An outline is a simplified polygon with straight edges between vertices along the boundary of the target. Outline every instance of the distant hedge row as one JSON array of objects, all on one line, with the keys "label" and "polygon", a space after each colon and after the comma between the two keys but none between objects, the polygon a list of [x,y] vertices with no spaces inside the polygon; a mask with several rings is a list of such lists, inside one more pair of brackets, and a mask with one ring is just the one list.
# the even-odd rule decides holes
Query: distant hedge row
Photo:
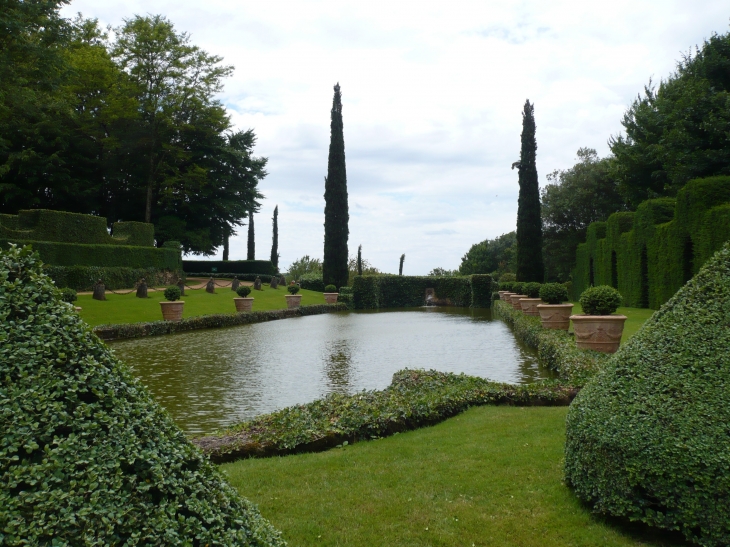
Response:
[{"label": "distant hedge row", "polygon": [[353,292],[353,301],[355,309],[366,309],[416,307],[424,305],[426,289],[433,288],[438,300],[448,300],[452,306],[483,308],[491,307],[491,295],[496,286],[490,275],[476,275],[460,277],[445,277],[378,275],[376,276],[355,276],[352,288]]},{"label": "distant hedge row", "polygon": [[192,272],[218,275],[218,272],[225,272],[236,275],[241,274],[255,274],[274,275],[278,273],[272,262],[267,260],[210,261],[199,260],[183,260],[182,263],[183,270],[187,273]]},{"label": "distant hedge row", "polygon": [[300,276],[299,281],[301,288],[314,291],[320,292],[324,292],[325,286],[323,279],[322,273],[321,272],[315,273],[304,274]]},{"label": "distant hedge row", "polygon": [[133,288],[140,279],[144,278],[148,286],[159,286],[173,283],[184,274],[180,271],[162,270],[154,268],[99,267],[95,266],[62,266],[46,265],[43,270],[55,283],[58,288],[71,288],[77,291],[85,291],[92,290],[97,280],[101,279],[108,290],[113,290]]},{"label": "distant hedge row", "polygon": [[274,275],[264,274],[258,274],[254,273],[250,274],[244,274],[228,272],[221,273],[201,272],[185,272],[187,277],[211,277],[227,279],[232,279],[235,277],[241,281],[254,282],[258,278],[264,283],[270,283]]},{"label": "distant hedge row", "polygon": [[573,275],[573,299],[589,286],[605,284],[617,288],[622,295],[626,306],[656,309],[665,302],[697,272],[700,268],[730,237],[730,176],[691,180],[678,194],[676,198],[659,198],[641,203],[635,213],[625,212],[612,214],[606,222],[595,222],[588,227],[586,242],[577,247],[576,266]]}]

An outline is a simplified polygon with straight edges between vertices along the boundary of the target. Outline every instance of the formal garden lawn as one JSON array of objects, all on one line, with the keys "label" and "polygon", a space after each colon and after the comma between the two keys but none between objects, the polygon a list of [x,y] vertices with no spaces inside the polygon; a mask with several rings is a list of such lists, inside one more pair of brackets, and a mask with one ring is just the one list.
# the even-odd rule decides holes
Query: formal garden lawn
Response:
[{"label": "formal garden lawn", "polygon": [[609,522],[592,515],[562,482],[566,407],[501,407],[477,407],[435,426],[369,442],[363,442],[320,453],[262,459],[248,459],[220,466],[230,481],[243,496],[258,504],[263,514],[280,530],[291,545],[364,546],[396,545],[401,546],[593,546],[686,545],[681,538],[652,529]]},{"label": "formal garden lawn", "polygon": [[[79,313],[81,318],[90,325],[131,323],[163,320],[159,303],[164,300],[162,291],[149,290],[147,299],[137,298],[134,292],[124,295],[113,294],[107,291],[106,301],[93,300],[91,294],[80,294],[75,304],[83,309]],[[194,290],[186,290],[186,295],[181,299],[185,301],[184,318],[210,314],[236,313],[233,298],[238,296],[228,287],[216,287],[215,294],[207,293],[204,289]],[[263,285],[263,291],[253,291],[249,296],[254,297],[253,311],[280,309],[287,307],[285,296],[288,292],[285,286],[273,290],[267,285]],[[320,304],[325,304],[323,293],[306,290],[300,290],[302,306]]]}]

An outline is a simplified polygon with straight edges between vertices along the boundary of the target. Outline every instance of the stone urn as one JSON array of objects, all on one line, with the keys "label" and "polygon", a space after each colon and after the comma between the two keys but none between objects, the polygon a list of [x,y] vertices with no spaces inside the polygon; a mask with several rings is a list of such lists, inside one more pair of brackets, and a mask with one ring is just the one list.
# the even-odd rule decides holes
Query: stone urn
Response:
[{"label": "stone urn", "polygon": [[510,296],[515,293],[512,293],[508,291],[500,291],[500,299],[511,305],[511,303]]},{"label": "stone urn", "polygon": [[577,347],[581,349],[589,349],[605,353],[615,353],[619,348],[625,322],[627,317],[623,315],[571,315],[569,319],[573,321],[573,325]]},{"label": "stone urn", "polygon": [[163,319],[167,321],[180,321],[182,318],[184,306],[184,301],[176,300],[178,301],[166,301],[160,302],[161,309],[162,311]]},{"label": "stone urn", "polygon": [[332,304],[337,303],[338,297],[338,293],[328,293],[326,292],[322,294],[324,294],[325,302],[328,304]]},{"label": "stone urn", "polygon": [[503,296],[509,292],[504,290],[502,291],[498,291],[499,297],[500,295],[500,300],[505,300],[505,296]]},{"label": "stone urn", "polygon": [[528,296],[523,294],[511,294],[510,296],[511,304],[514,309],[518,311],[522,311],[522,308],[520,303],[520,299],[528,298]]},{"label": "stone urn", "polygon": [[538,305],[543,303],[540,298],[522,298],[519,302],[522,310],[525,315],[534,316],[539,316],[539,313],[537,309]]},{"label": "stone urn", "polygon": [[251,312],[254,299],[253,297],[234,297],[234,302],[237,312]]},{"label": "stone urn", "polygon": [[543,328],[550,329],[563,330],[568,331],[569,329],[571,316],[574,305],[569,303],[567,304],[537,304],[536,308],[540,317]]},{"label": "stone urn", "polygon": [[300,304],[302,297],[302,295],[294,294],[296,295],[285,295],[285,296],[287,303],[287,308],[290,309],[297,308],[301,305]]}]

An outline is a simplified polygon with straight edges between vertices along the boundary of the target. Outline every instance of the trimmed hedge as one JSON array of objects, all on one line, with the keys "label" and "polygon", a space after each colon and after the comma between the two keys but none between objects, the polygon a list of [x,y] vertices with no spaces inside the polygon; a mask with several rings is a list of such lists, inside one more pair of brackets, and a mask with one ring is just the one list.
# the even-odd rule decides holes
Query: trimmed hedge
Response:
[{"label": "trimmed hedge", "polygon": [[730,244],[726,244],[689,283],[682,288],[607,362],[602,371],[576,398],[568,414],[565,469],[566,479],[578,496],[599,512],[672,530],[680,530],[688,540],[707,547],[730,545],[730,404],[730,313]]},{"label": "trimmed hedge", "polygon": [[160,321],[123,324],[100,325],[93,328],[93,332],[103,340],[113,340],[162,335],[201,329],[219,328],[263,322],[294,317],[299,317],[347,310],[347,305],[337,303],[335,304],[327,304],[303,306],[296,308],[228,314],[214,314],[185,318],[179,321]]},{"label": "trimmed hedge", "polygon": [[263,283],[270,283],[274,275],[264,274],[238,274],[229,272],[212,274],[209,272],[186,272],[186,277],[205,277],[207,278],[213,276],[216,278],[232,279],[236,277],[241,281],[254,282],[258,276]]},{"label": "trimmed hedge", "polygon": [[365,309],[415,307],[424,305],[426,289],[431,288],[435,290],[437,300],[447,300],[452,306],[471,307],[490,307],[494,283],[490,275],[480,275],[457,277],[380,275],[376,276],[355,276],[353,286],[353,300],[355,309]]},{"label": "trimmed hedge", "polygon": [[383,437],[399,432],[434,424],[474,406],[492,404],[535,405],[567,405],[576,394],[576,390],[562,386],[552,380],[523,385],[503,384],[476,377],[433,371],[405,369],[394,374],[392,382],[385,390],[361,392],[353,395],[333,394],[311,403],[289,407],[232,427],[215,436],[197,438],[193,440],[215,462],[231,461],[242,457],[281,455],[291,453],[319,451],[341,444]]},{"label": "trimmed hedge", "polygon": [[677,198],[663,198],[648,200],[640,204],[635,213],[614,213],[607,221],[594,223],[588,228],[586,242],[578,246],[576,253],[576,267],[573,273],[573,299],[591,285],[610,285],[619,290],[626,306],[658,308],[692,277],[707,260],[730,239],[730,176],[720,176],[693,180],[678,192]]},{"label": "trimmed hedge", "polygon": [[254,260],[220,261],[189,260],[182,260],[182,268],[189,276],[191,272],[203,273],[207,275],[213,274],[218,275],[218,272],[227,272],[234,275],[249,274],[267,275],[272,276],[277,274],[277,270],[270,260]]},{"label": "trimmed hedge", "polygon": [[0,254],[0,435],[0,542],[4,545],[227,545],[284,546],[279,533],[260,515],[254,505],[240,497],[202,453],[195,448],[127,368],[84,324],[70,305],[59,301],[60,292],[43,272],[39,258],[28,249],[13,248]]},{"label": "trimmed hedge", "polygon": [[140,279],[144,278],[148,286],[160,286],[167,285],[175,281],[184,274],[179,271],[159,270],[155,268],[147,268],[143,269],[119,267],[71,266],[62,266],[44,265],[44,271],[55,283],[58,288],[68,287],[78,291],[90,291],[98,279],[102,279],[107,290],[115,290],[133,288]]},{"label": "trimmed hedge", "polygon": [[298,281],[300,285],[303,289],[315,291],[325,293],[325,285],[323,279],[322,273],[320,272],[318,273],[313,273],[305,274],[301,275]]}]

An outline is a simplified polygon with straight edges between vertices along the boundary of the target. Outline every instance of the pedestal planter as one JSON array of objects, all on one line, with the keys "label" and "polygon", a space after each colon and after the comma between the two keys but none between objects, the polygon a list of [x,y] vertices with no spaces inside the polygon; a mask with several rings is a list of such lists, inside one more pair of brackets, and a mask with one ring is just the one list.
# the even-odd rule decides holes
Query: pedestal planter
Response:
[{"label": "pedestal planter", "polygon": [[511,294],[510,296],[511,304],[515,310],[522,311],[522,309],[519,300],[525,298],[527,298],[527,295],[521,294]]},{"label": "pedestal planter", "polygon": [[245,297],[243,298],[233,298],[237,313],[238,312],[249,312],[252,310],[252,306],[254,299],[253,297]]},{"label": "pedestal planter", "polygon": [[570,319],[572,312],[573,304],[538,304],[536,308],[540,316],[543,328],[569,331]]},{"label": "pedestal planter", "polygon": [[302,296],[303,295],[285,295],[285,296],[287,303],[287,308],[291,309],[294,308],[299,308]]},{"label": "pedestal planter", "polygon": [[508,299],[506,295],[511,294],[509,291],[498,291],[499,296],[500,294],[500,299],[504,301],[504,300],[508,300]]},{"label": "pedestal planter", "polygon": [[167,321],[180,321],[182,318],[184,306],[184,301],[178,301],[172,301],[160,302],[161,309],[162,311],[163,319]]},{"label": "pedestal planter", "polygon": [[573,325],[577,347],[583,349],[590,349],[605,353],[614,353],[618,350],[625,322],[628,317],[621,315],[606,315],[602,316],[596,315],[572,315],[569,319],[573,321]]},{"label": "pedestal planter", "polygon": [[338,297],[338,293],[328,293],[326,292],[322,294],[324,294],[325,302],[328,304],[332,304],[337,303]]},{"label": "pedestal planter", "polygon": [[532,316],[539,316],[537,309],[537,305],[543,303],[540,298],[524,298],[519,301],[521,306],[522,311],[527,315]]}]

